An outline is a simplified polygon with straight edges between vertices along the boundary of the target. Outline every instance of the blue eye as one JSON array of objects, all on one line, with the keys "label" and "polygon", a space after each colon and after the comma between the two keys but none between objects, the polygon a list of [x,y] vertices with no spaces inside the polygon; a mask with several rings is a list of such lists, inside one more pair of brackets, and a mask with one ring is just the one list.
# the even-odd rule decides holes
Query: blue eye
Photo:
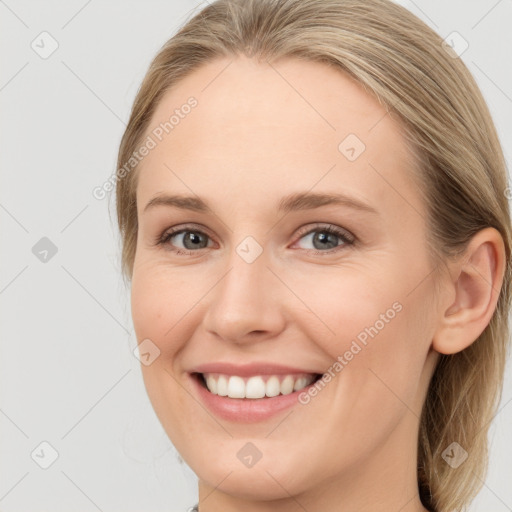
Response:
[{"label": "blue eye", "polygon": [[[170,244],[171,239],[180,236],[182,245],[183,243],[185,251],[184,251],[179,248],[170,249],[179,254],[190,254],[190,250],[202,249],[207,247],[209,236],[201,231],[184,228],[178,230],[166,232],[158,242],[157,244],[174,246],[174,244]],[[203,243],[206,239],[206,245]]]},{"label": "blue eye", "polygon": [[[299,240],[308,238],[314,245],[314,249],[303,249],[309,252],[320,255],[331,254],[354,244],[356,240],[354,236],[344,229],[331,225],[320,224],[306,231],[300,236]],[[210,247],[208,243],[211,239],[206,233],[191,226],[187,226],[179,228],[172,229],[163,233],[156,241],[156,245],[163,246],[179,255],[191,255],[198,250]],[[174,239],[179,240],[182,247],[176,247],[175,243],[170,243]],[[335,242],[338,238],[339,243]]]},{"label": "blue eye", "polygon": [[[336,251],[339,248],[352,245],[355,241],[355,237],[346,231],[331,225],[321,225],[307,231],[301,238],[302,239],[308,238],[313,243],[314,247],[313,249],[305,249],[315,251],[315,254],[322,254],[326,253],[329,254]],[[336,242],[336,239],[341,240],[341,244]],[[330,247],[333,243],[334,247]],[[318,248],[323,249],[319,251]]]}]

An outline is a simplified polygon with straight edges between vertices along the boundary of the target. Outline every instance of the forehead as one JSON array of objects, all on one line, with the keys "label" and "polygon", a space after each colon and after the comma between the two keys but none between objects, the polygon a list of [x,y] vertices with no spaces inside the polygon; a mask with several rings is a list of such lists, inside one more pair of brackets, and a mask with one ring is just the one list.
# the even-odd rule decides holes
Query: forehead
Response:
[{"label": "forehead", "polygon": [[[371,202],[396,203],[401,194],[407,196],[407,201],[421,208],[411,174],[412,158],[402,133],[402,126],[377,99],[369,95],[359,83],[335,67],[322,63],[289,59],[270,64],[240,57],[218,59],[202,66],[167,91],[154,114],[146,134],[154,140],[155,146],[139,165],[138,202],[146,202],[158,192],[192,192],[207,198],[229,198],[234,190],[245,195],[247,203],[262,204],[262,197],[277,203],[285,188],[288,192],[314,189],[321,191],[343,190]],[[192,108],[186,106],[192,96],[197,103]]]}]

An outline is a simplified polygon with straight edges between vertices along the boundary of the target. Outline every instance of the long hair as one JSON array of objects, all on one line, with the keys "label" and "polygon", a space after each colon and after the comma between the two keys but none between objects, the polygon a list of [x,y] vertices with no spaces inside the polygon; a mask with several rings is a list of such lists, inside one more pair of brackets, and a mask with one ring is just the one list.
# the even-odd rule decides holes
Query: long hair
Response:
[{"label": "long hair", "polygon": [[[445,512],[465,509],[481,488],[488,469],[488,429],[500,402],[509,340],[509,313],[511,300],[511,228],[505,160],[491,115],[479,89],[464,63],[443,41],[441,37],[406,9],[388,0],[217,0],[196,14],[162,47],[152,62],[135,99],[128,124],[119,147],[116,184],[117,214],[122,246],[122,272],[125,279],[131,279],[135,254],[138,228],[136,199],[137,165],[127,173],[126,164],[142,142],[156,108],[167,90],[203,64],[216,58],[243,55],[262,60],[297,58],[335,65],[355,79],[407,128],[404,135],[418,162],[417,179],[427,207],[429,247],[439,270],[448,259],[461,254],[474,234],[489,226],[496,228],[503,237],[507,258],[504,280],[493,317],[483,333],[467,348],[455,354],[441,355],[430,382],[420,421],[417,458],[418,489],[423,504],[432,511]],[[468,452],[468,459],[455,470],[446,463],[441,454],[455,440]]]}]

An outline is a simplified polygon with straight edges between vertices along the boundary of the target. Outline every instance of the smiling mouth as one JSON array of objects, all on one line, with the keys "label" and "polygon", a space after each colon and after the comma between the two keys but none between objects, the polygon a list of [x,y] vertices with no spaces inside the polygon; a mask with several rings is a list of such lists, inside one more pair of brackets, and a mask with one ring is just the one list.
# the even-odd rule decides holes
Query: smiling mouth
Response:
[{"label": "smiling mouth", "polygon": [[199,383],[212,394],[227,398],[240,399],[253,399],[271,398],[282,395],[287,395],[299,391],[316,382],[322,377],[322,374],[290,374],[268,375],[258,375],[247,377],[215,373],[193,373],[192,376],[198,379]]}]

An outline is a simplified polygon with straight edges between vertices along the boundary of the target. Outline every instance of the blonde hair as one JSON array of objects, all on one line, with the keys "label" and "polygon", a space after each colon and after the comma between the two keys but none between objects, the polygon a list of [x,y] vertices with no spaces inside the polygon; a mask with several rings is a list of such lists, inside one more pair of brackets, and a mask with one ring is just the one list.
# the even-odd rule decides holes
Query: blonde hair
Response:
[{"label": "blonde hair", "polygon": [[[461,255],[474,233],[489,226],[496,228],[503,238],[506,252],[506,270],[496,309],[486,329],[469,347],[453,355],[441,355],[429,386],[421,417],[418,444],[418,488],[423,505],[433,511],[444,512],[464,509],[481,489],[488,469],[488,430],[501,398],[509,338],[508,313],[511,301],[511,227],[509,207],[506,196],[507,180],[505,160],[490,113],[478,87],[462,60],[443,46],[441,37],[406,9],[388,0],[217,0],[192,17],[162,48],[152,62],[135,99],[130,118],[119,148],[118,169],[124,166],[141,143],[157,106],[168,89],[203,64],[215,58],[242,55],[263,59],[296,58],[333,64],[354,78],[407,127],[404,134],[418,162],[419,180],[429,215],[427,220],[433,260],[438,270],[449,258]],[[124,278],[132,276],[137,237],[137,169],[135,165],[133,170],[118,177],[116,187],[118,224],[122,237],[122,269]],[[468,459],[455,470],[445,462],[441,454],[453,442],[458,442],[468,453]]]}]

